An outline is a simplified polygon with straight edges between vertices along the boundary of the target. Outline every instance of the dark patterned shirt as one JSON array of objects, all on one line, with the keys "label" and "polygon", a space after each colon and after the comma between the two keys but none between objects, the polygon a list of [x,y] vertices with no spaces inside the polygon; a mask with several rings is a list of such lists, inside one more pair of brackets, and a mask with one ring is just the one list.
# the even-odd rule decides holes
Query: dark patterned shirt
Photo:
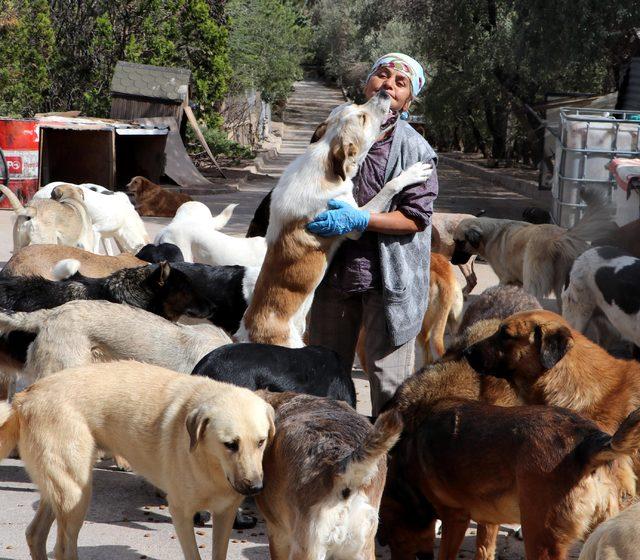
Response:
[{"label": "dark patterned shirt", "polygon": [[[380,263],[377,233],[365,231],[359,240],[345,240],[334,257],[327,273],[328,281],[332,286],[345,293],[356,293],[381,288]],[[354,197],[359,207],[371,200],[383,187],[386,168],[393,136],[389,137],[373,144],[367,156],[360,166],[358,173],[354,179]],[[435,171],[425,183],[409,187],[396,197],[397,209],[407,217],[416,221],[422,231],[430,224],[433,207],[433,202],[438,192],[437,172]]]}]

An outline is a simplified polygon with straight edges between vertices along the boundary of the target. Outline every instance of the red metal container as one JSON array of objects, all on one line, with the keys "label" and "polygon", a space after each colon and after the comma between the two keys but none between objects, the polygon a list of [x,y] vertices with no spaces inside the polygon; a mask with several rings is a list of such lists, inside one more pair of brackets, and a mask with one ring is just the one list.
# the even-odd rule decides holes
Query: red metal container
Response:
[{"label": "red metal container", "polygon": [[[9,188],[15,192],[20,200],[26,203],[38,189],[39,134],[38,119],[18,119],[0,118],[0,147],[5,155],[10,175]],[[0,208],[11,208],[7,199],[3,197]]]}]

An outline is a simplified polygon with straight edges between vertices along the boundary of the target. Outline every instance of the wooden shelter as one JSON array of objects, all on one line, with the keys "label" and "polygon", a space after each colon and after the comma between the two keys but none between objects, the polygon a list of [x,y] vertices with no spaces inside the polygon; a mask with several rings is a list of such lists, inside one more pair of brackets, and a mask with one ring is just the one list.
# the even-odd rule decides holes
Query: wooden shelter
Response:
[{"label": "wooden shelter", "polygon": [[116,65],[111,84],[112,103],[111,108],[111,119],[133,120],[142,117],[174,117],[179,125],[183,125],[184,107],[188,105],[191,85],[191,73],[189,69],[163,67],[119,61]]}]

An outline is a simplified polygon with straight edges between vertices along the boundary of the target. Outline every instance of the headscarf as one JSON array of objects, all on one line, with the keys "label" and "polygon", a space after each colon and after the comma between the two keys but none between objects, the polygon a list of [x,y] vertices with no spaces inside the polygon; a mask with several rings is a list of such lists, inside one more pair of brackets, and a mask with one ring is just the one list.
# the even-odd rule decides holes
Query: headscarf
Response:
[{"label": "headscarf", "polygon": [[371,77],[381,67],[389,67],[405,75],[411,82],[412,96],[416,97],[426,82],[423,68],[416,60],[409,56],[401,53],[388,53],[378,59],[374,64],[367,78],[367,82]]}]

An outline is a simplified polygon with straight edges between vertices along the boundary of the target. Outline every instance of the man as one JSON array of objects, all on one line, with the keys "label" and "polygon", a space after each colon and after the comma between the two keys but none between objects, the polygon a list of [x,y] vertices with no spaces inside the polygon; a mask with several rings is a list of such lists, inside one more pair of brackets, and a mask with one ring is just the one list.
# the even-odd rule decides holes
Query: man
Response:
[{"label": "man", "polygon": [[[323,236],[343,235],[354,230],[365,232],[358,241],[347,240],[340,247],[315,295],[309,322],[309,343],[322,345],[334,349],[351,368],[360,331],[364,326],[364,367],[370,381],[373,415],[376,416],[398,387],[414,370],[414,340],[419,331],[428,302],[429,270],[433,203],[439,190],[436,171],[425,183],[411,186],[395,197],[387,213],[369,213],[337,201],[330,201],[328,210],[318,215],[307,227],[310,232]],[[407,122],[409,107],[425,83],[423,68],[412,57],[398,53],[390,53],[375,61],[363,91],[368,99],[383,88],[391,97],[391,114],[385,126],[393,119],[397,122],[393,129],[380,137],[372,147],[354,179],[354,196],[359,206],[366,204],[388,181],[418,161],[437,164],[437,156],[429,144]]]}]

